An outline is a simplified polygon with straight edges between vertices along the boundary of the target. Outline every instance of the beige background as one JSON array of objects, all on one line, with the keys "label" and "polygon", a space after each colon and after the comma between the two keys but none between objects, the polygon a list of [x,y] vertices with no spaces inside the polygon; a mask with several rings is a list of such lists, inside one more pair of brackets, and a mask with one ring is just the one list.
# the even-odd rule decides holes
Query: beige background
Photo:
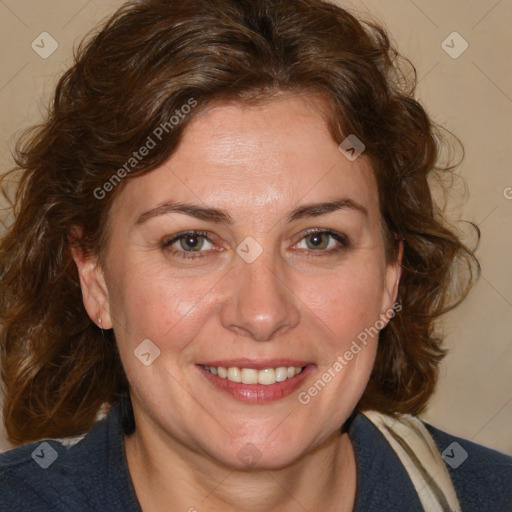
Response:
[{"label": "beige background", "polygon": [[[419,77],[418,95],[434,119],[458,135],[466,147],[466,159],[458,172],[467,180],[469,194],[464,205],[461,195],[454,198],[453,212],[477,223],[482,231],[482,242],[478,252],[483,268],[482,278],[466,302],[445,320],[446,342],[451,351],[444,364],[438,390],[424,419],[444,430],[512,454],[512,268],[512,174],[511,170],[512,110],[512,75],[510,65],[512,6],[511,0],[368,0],[361,2],[340,1],[340,5],[353,7],[382,21],[390,31],[401,52],[415,63]],[[123,3],[117,0],[0,0],[0,47],[1,57],[0,80],[0,170],[11,168],[10,152],[17,132],[40,119],[57,78],[71,62],[72,48],[91,27]],[[468,49],[456,59],[451,58],[440,45],[455,30],[469,43]],[[30,45],[42,32],[48,32],[58,43],[58,49],[46,59],[41,58]],[[446,40],[454,52],[461,48],[459,40]],[[8,448],[0,432],[0,451]]]}]

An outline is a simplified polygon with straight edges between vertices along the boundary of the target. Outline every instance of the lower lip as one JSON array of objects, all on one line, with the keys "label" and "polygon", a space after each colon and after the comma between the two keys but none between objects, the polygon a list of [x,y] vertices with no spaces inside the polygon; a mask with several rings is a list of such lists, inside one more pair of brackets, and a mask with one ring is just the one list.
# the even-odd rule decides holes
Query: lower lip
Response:
[{"label": "lower lip", "polygon": [[254,384],[247,384],[230,381],[229,379],[217,376],[204,369],[201,365],[197,365],[199,369],[209,382],[219,389],[229,394],[237,400],[242,402],[251,403],[267,403],[281,399],[289,395],[298,389],[304,381],[314,370],[314,365],[309,365],[305,366],[302,372],[284,381],[268,385]]}]

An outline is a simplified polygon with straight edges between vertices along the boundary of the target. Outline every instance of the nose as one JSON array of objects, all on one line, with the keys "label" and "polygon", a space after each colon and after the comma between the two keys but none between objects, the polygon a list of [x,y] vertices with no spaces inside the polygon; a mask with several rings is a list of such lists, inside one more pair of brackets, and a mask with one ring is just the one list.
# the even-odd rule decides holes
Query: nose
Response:
[{"label": "nose", "polygon": [[297,298],[289,287],[284,271],[280,270],[262,255],[255,261],[251,263],[239,261],[237,267],[230,275],[229,289],[221,310],[221,322],[224,327],[235,332],[240,335],[250,337],[257,341],[269,341],[273,339],[278,331],[281,333],[296,326],[299,322],[300,317]]}]

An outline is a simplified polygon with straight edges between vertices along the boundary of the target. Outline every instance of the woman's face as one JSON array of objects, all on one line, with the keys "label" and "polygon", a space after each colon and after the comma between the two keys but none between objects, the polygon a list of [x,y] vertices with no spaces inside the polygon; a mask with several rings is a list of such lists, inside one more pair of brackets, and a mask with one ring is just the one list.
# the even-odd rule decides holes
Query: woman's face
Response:
[{"label": "woman's face", "polygon": [[[399,275],[399,264],[386,264],[376,182],[364,154],[351,162],[332,139],[321,114],[321,100],[289,96],[257,107],[224,104],[210,108],[192,120],[177,151],[164,165],[144,175],[128,180],[116,199],[109,218],[110,232],[102,269],[92,260],[81,264],[85,304],[94,321],[101,315],[103,328],[113,326],[130,386],[138,427],[149,429],[173,444],[233,467],[283,467],[305,455],[340,428],[362,395],[371,372],[377,347],[377,336],[368,335],[370,328],[383,326],[380,317],[389,313],[394,303]],[[203,367],[207,366],[234,368],[225,379]],[[304,368],[294,377],[287,367]]]}]

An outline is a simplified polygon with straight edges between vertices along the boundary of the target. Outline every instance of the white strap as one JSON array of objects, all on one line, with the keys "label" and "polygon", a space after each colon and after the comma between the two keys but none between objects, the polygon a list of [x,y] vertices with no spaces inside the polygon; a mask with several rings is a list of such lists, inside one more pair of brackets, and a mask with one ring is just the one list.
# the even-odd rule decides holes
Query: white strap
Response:
[{"label": "white strap", "polygon": [[379,429],[398,456],[407,471],[425,511],[430,512],[460,512],[460,506],[449,473],[436,445],[423,423],[417,418],[411,415],[402,415],[396,418],[374,411],[366,411],[362,413]]}]

